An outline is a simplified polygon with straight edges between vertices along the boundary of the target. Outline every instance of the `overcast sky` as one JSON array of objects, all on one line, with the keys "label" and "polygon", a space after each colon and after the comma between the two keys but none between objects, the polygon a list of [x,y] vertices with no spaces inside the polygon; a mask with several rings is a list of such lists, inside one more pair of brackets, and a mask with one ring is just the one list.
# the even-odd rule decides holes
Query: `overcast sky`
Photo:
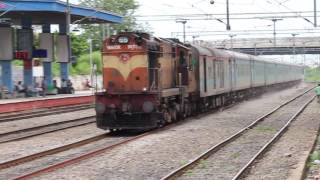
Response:
[{"label": "overcast sky", "polygon": [[[226,13],[226,0],[214,0],[215,4],[211,4],[209,0],[136,0],[140,6],[136,14],[139,23],[149,23],[156,36],[167,37],[176,36],[178,31],[182,36],[182,31],[183,27],[181,23],[176,23],[174,18],[163,17],[162,19],[169,19],[166,21],[154,21],[160,17],[148,16],[149,15],[175,15],[180,14],[185,16],[176,17],[179,18],[191,19],[188,14],[213,14]],[[270,19],[273,18],[269,15],[264,15],[269,17],[262,19],[238,20],[238,15],[231,15],[237,13],[259,13],[282,12],[311,11],[308,15],[312,16],[313,6],[313,0],[229,0],[230,6],[230,19],[231,31],[227,31],[223,34],[237,34],[239,30],[270,30],[270,34],[261,35],[257,35],[254,37],[260,36],[272,37],[273,23]],[[226,29],[226,25],[214,19],[212,20],[188,20],[186,24],[187,39],[191,41],[193,35],[199,35],[198,39],[223,39],[228,37],[228,35],[211,35],[211,36],[200,33],[203,31],[223,31]],[[279,36],[289,36],[293,33],[299,33],[300,36],[314,36],[314,34],[306,33],[300,33],[301,31],[292,31],[287,34],[281,34],[281,30],[292,29],[309,29],[313,31],[316,29],[308,22],[303,18],[306,18],[313,22],[313,17],[307,17],[303,15],[295,13],[287,14],[281,14],[281,16],[290,15],[296,15],[300,17],[296,18],[284,18],[276,23],[276,29],[279,30]],[[226,23],[225,16],[215,16],[211,18],[219,18]],[[238,34],[237,38],[246,37],[249,35],[243,34],[244,35]],[[252,14],[246,16],[255,17],[258,15]],[[72,0],[73,3],[77,3],[77,0]],[[317,8],[320,9],[320,1]],[[206,16],[202,16],[203,19]]]},{"label": "overcast sky", "polygon": [[[251,30],[255,29],[264,30],[271,30],[271,34],[268,36],[272,37],[273,23],[270,19],[273,17],[265,19],[237,20],[231,18],[236,18],[240,16],[232,15],[233,13],[250,13],[283,12],[306,11],[313,11],[313,0],[234,0],[229,0],[230,4],[230,11],[231,15],[230,17],[231,31],[225,33],[236,34],[232,31],[243,30]],[[138,0],[141,6],[139,10],[136,14],[139,15],[162,14],[211,14],[226,13],[226,0],[215,0],[214,5],[210,4],[210,0],[163,0],[159,1],[149,0]],[[223,31],[226,29],[226,25],[216,20],[191,20],[186,23],[186,32],[206,31]],[[171,21],[149,21],[156,35],[165,36],[170,36],[172,32],[182,31],[182,24],[177,23],[173,20]],[[284,18],[276,23],[276,30],[291,29],[314,29],[312,25],[301,17],[293,19]],[[206,39],[227,38],[222,36],[218,37],[211,36],[202,38]],[[313,21],[313,17],[305,17],[311,21]],[[181,18],[190,18],[187,16],[181,16]],[[304,34],[309,36],[313,34]],[[146,18],[137,18],[140,19],[148,19]],[[290,14],[294,16],[298,14]],[[257,15],[249,15],[253,17]],[[201,32],[199,34],[201,40]],[[238,38],[242,37],[238,34]],[[296,33],[293,30],[292,33]],[[282,36],[288,36],[289,34]],[[186,38],[190,38],[190,36]]]},{"label": "overcast sky", "polygon": [[[273,37],[273,22],[269,19],[280,16],[291,16],[295,15],[299,17],[295,18],[290,18],[282,17],[282,19],[276,23],[277,37],[291,37],[291,33],[297,33],[299,37],[308,36],[319,36],[320,33],[304,33],[307,32],[320,32],[319,28],[315,28],[311,23],[306,21],[305,18],[312,22],[313,22],[313,0],[229,0],[230,10],[230,18],[231,31],[226,31],[226,25],[213,18],[217,18],[226,23],[225,16],[214,16],[209,20],[187,20],[186,26],[187,40],[191,42],[193,34],[199,40],[229,39],[229,34],[237,34],[235,38],[256,37]],[[214,4],[210,4],[210,0],[136,0],[140,6],[138,10],[135,14],[137,17],[139,23],[148,23],[156,36],[165,37],[177,37],[182,39],[182,33],[183,27],[181,23],[177,23],[175,19],[167,16],[163,17],[156,17],[153,15],[174,15],[181,14],[177,18],[192,19],[191,14],[226,14],[226,0],[214,0]],[[260,15],[252,14],[246,16],[254,19],[232,19],[235,18],[243,17],[235,14],[240,13],[270,13],[285,12],[285,13],[274,15],[261,15],[267,17],[256,19],[252,18]],[[270,30],[262,34],[254,35],[254,32],[244,33],[238,31],[246,31],[248,30]],[[310,14],[292,13],[297,11],[301,12],[306,11],[310,11]],[[154,21],[160,18],[168,20],[166,21]],[[216,32],[211,31],[223,31],[218,34],[225,34],[223,35],[216,35]],[[70,0],[77,5],[78,0]],[[317,9],[320,10],[320,2],[318,2]],[[287,31],[285,35],[285,30],[290,29],[293,31]],[[205,34],[202,31],[210,31]],[[180,33],[178,37],[176,33]],[[206,16],[201,16],[202,19]]]}]

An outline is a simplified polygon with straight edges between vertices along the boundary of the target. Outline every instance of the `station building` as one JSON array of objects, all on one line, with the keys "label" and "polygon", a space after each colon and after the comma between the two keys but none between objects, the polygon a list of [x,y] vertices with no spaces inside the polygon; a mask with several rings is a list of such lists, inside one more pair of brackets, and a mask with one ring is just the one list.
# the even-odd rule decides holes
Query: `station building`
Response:
[{"label": "station building", "polygon": [[[34,58],[40,58],[43,65],[43,75],[48,85],[52,84],[52,63],[55,58],[60,65],[60,75],[61,79],[68,79],[69,73],[69,66],[72,55],[70,48],[69,25],[67,18],[67,12],[70,12],[70,24],[85,24],[122,23],[122,17],[116,14],[91,8],[70,4],[57,0],[4,0],[0,2],[0,87],[6,87],[11,93],[14,89],[12,70],[12,60],[18,59],[23,61],[23,83],[27,86],[33,86],[33,72]],[[39,35],[39,48],[37,49],[33,46],[34,42],[34,32],[33,25],[37,25],[42,27],[42,31]],[[58,25],[59,34],[55,36],[52,31],[51,25]]]}]

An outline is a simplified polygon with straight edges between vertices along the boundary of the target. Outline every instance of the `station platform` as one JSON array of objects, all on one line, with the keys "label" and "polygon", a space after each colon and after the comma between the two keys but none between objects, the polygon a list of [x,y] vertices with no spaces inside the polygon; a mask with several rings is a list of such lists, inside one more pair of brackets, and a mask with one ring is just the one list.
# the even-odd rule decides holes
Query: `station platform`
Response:
[{"label": "station platform", "polygon": [[40,96],[41,97],[16,98],[17,99],[6,99],[0,100],[0,113],[7,113],[12,112],[29,110],[43,108],[53,107],[64,106],[82,104],[86,104],[93,103],[94,101],[93,91],[76,91],[75,94],[64,94],[52,95],[48,95],[44,97]]}]

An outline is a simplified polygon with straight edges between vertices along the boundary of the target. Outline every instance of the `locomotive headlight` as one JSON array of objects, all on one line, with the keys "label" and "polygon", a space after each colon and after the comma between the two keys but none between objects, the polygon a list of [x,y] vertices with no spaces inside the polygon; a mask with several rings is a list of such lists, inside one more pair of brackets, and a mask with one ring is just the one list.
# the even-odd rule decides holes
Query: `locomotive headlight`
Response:
[{"label": "locomotive headlight", "polygon": [[142,90],[142,91],[146,92],[147,90],[147,88],[145,86]]},{"label": "locomotive headlight", "polygon": [[95,108],[96,112],[100,114],[104,113],[106,109],[105,105],[102,103],[97,102]]},{"label": "locomotive headlight", "polygon": [[149,113],[153,111],[154,110],[154,106],[152,102],[148,101],[145,101],[143,104],[142,108],[145,113]]}]

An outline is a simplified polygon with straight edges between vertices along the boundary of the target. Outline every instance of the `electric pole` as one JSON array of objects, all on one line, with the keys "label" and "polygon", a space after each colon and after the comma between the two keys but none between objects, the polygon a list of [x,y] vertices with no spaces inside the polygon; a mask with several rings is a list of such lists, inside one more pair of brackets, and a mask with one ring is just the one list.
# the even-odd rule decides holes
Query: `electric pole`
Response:
[{"label": "electric pole", "polygon": [[226,0],[226,4],[227,18],[227,25],[226,29],[229,30],[231,29],[229,19],[229,0]]},{"label": "electric pole", "polygon": [[175,21],[177,22],[175,23],[182,23],[183,25],[183,41],[185,44],[186,37],[185,24],[187,23],[187,19],[180,19]]},{"label": "electric pole", "polygon": [[316,1],[317,0],[314,0],[314,27],[317,27],[317,9],[316,4],[317,6]]},{"label": "electric pole", "polygon": [[270,20],[274,21],[273,22],[273,30],[274,42],[273,43],[275,48],[276,46],[276,22],[281,20],[283,19],[279,19],[275,18]]}]

